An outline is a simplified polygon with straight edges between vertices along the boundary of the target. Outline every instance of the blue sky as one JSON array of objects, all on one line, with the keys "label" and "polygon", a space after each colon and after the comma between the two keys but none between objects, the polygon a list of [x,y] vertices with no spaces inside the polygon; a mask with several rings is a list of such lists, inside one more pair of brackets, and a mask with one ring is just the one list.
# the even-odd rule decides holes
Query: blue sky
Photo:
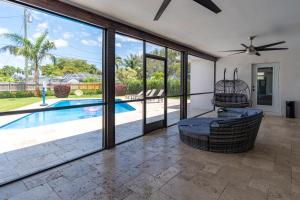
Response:
[{"label": "blue sky", "polygon": [[[100,69],[102,65],[102,29],[91,26],[68,19],[45,13],[36,10],[28,9],[29,12],[32,17],[32,22],[28,24],[28,38],[33,41],[37,37],[46,30],[49,32],[49,40],[54,41],[56,45],[57,49],[51,52],[57,57],[77,58],[87,60],[89,63],[94,64]],[[16,33],[24,35],[24,23],[23,25],[24,17],[23,15],[24,11],[24,7],[0,0],[0,34],[7,33]],[[117,35],[116,38],[116,55],[124,58],[131,54],[142,54],[142,41],[136,40],[125,36]],[[11,55],[8,53],[0,53],[0,67],[7,65],[11,65],[20,67],[24,67],[24,58],[20,56],[16,57]],[[11,43],[3,37],[0,37],[0,47]]]}]

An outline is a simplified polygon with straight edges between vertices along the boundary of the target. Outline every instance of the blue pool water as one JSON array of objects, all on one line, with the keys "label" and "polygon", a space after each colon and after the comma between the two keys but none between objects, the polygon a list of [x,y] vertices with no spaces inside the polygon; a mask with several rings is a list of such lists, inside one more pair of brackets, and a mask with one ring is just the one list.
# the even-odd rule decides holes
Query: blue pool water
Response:
[{"label": "blue pool water", "polygon": [[[5,125],[3,125],[0,129],[17,129],[34,127],[38,126],[51,124],[69,121],[90,118],[95,117],[102,116],[102,106],[98,105],[100,106],[95,106],[69,109],[43,112],[32,113]],[[103,99],[87,99],[83,100],[62,100],[48,107],[60,107],[65,106],[80,105],[97,103],[101,103]],[[133,111],[136,109],[126,103],[120,103],[115,105],[115,112],[118,113]]]}]

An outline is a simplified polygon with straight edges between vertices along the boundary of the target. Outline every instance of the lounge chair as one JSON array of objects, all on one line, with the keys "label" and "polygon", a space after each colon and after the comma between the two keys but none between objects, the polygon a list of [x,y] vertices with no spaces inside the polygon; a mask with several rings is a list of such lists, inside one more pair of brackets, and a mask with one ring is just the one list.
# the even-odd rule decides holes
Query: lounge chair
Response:
[{"label": "lounge chair", "polygon": [[126,95],[126,99],[132,99],[130,100],[135,99],[135,97],[140,96],[142,96],[143,92],[143,89],[140,93],[136,94],[132,94]]},{"label": "lounge chair", "polygon": [[[143,91],[142,93],[135,96],[134,99],[142,99],[143,97]],[[147,90],[146,95],[147,96],[153,91],[151,90]]]},{"label": "lounge chair", "polygon": [[[157,90],[158,89],[152,89],[150,93],[145,95],[147,96],[146,97],[150,98],[148,97],[152,98],[150,97],[154,97],[155,94]],[[152,101],[152,99],[148,99],[148,101]]]},{"label": "lounge chair", "polygon": [[158,98],[158,102],[162,102],[163,98],[162,98],[164,95],[164,89],[161,89],[156,96],[161,98]]}]

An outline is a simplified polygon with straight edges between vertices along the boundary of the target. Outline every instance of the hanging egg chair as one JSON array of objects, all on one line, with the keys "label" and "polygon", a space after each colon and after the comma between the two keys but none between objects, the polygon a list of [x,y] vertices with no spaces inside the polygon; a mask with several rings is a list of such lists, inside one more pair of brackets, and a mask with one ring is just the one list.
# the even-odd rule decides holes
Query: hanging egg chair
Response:
[{"label": "hanging egg chair", "polygon": [[229,108],[243,108],[251,106],[250,95],[250,90],[246,82],[237,78],[238,74],[237,67],[234,71],[233,80],[226,80],[226,67],[224,70],[224,79],[217,82],[215,86],[215,93],[213,102],[216,107]]}]

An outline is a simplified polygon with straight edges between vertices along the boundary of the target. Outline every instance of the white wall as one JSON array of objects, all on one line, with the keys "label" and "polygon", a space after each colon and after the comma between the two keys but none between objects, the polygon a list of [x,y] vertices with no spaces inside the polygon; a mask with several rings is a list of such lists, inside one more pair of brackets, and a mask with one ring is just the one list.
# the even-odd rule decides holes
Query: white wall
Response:
[{"label": "white wall", "polygon": [[217,80],[223,79],[223,71],[226,66],[227,70],[227,78],[232,80],[232,76],[234,68],[238,67],[239,71],[239,78],[245,81],[249,84],[249,87],[251,87],[251,76],[252,64],[260,63],[264,63],[277,62],[280,64],[279,81],[279,87],[281,102],[282,115],[285,115],[285,100],[296,100],[296,115],[299,119],[300,115],[300,50],[287,50],[289,51],[267,52],[263,52],[261,57],[256,56],[252,56],[245,54],[229,56],[221,58],[217,63],[217,72],[216,76]]}]

